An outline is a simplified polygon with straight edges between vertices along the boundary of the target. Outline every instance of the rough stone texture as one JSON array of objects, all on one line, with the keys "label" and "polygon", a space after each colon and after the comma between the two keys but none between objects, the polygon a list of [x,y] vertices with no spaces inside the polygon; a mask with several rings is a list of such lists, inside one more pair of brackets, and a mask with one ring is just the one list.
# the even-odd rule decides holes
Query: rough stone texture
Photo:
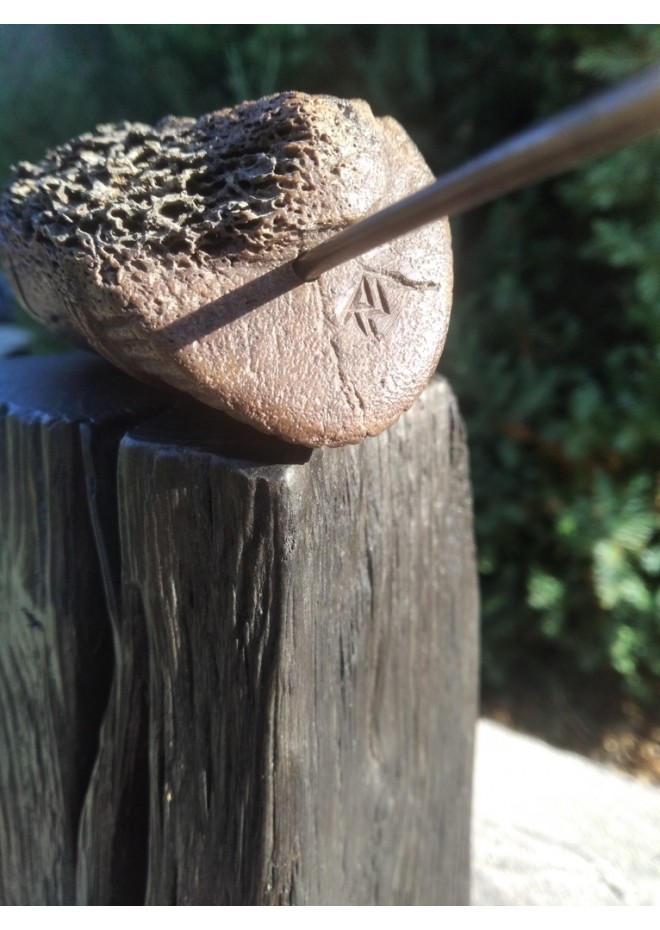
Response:
[{"label": "rough stone texture", "polygon": [[0,260],[27,311],[68,338],[82,339],[115,364],[139,378],[171,385],[260,429],[309,446],[354,443],[389,426],[415,400],[435,369],[447,331],[452,279],[450,242],[447,221],[437,222],[325,274],[318,282],[300,283],[289,264],[298,254],[335,232],[432,181],[432,176],[416,148],[395,120],[374,118],[366,102],[287,93],[194,119],[167,118],[154,127],[126,124],[103,126],[49,153],[39,165],[20,164],[0,204]]},{"label": "rough stone texture", "polygon": [[0,553],[0,689],[0,900],[12,903],[142,903],[160,904],[467,903],[472,749],[477,687],[477,597],[465,439],[447,383],[437,379],[393,429],[356,447],[312,451],[276,441],[196,403],[170,410],[165,397],[137,386],[98,358],[77,356],[2,362],[0,371],[5,467],[0,488],[3,523]]}]

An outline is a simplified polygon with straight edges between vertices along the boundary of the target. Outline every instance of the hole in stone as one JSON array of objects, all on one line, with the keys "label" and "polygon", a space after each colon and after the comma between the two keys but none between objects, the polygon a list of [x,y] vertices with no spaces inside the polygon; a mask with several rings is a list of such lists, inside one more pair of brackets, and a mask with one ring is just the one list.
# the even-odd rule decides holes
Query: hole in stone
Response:
[{"label": "hole in stone", "polygon": [[145,226],[144,217],[140,217],[128,215],[123,215],[122,218],[123,225],[126,231],[130,232],[139,233],[143,232]]},{"label": "hole in stone", "polygon": [[211,257],[219,257],[227,252],[229,244],[226,237],[220,233],[216,235],[208,235],[200,238],[197,244],[197,249],[205,253]]},{"label": "hole in stone", "polygon": [[162,241],[163,248],[169,252],[184,252],[190,250],[190,245],[186,237],[183,232],[174,232],[165,236]]},{"label": "hole in stone", "polygon": [[183,214],[187,213],[190,206],[182,201],[170,201],[160,207],[160,213],[164,216],[174,219],[178,219]]}]

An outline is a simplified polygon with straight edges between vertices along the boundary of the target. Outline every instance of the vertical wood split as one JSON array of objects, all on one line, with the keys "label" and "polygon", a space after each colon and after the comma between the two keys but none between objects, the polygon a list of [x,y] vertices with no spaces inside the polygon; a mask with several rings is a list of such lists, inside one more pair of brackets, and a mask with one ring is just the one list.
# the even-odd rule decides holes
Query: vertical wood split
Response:
[{"label": "vertical wood split", "polygon": [[358,446],[310,451],[267,438],[198,405],[179,406],[86,355],[62,358],[22,360],[0,365],[0,701],[0,902],[5,903],[295,904],[447,904],[468,902],[471,771],[477,683],[477,598],[465,437],[447,384],[438,379],[391,430]]}]

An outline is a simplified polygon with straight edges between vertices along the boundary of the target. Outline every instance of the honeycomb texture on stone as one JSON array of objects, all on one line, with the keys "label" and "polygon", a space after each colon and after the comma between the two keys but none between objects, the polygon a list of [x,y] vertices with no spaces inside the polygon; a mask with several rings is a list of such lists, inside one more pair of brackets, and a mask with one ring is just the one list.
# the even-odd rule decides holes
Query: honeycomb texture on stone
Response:
[{"label": "honeycomb texture on stone", "polygon": [[289,92],[193,118],[166,117],[154,126],[127,123],[104,125],[48,152],[39,164],[19,163],[0,202],[0,261],[28,313],[64,337],[91,347],[136,378],[176,388],[266,432],[309,445],[341,445],[380,432],[410,406],[434,370],[447,332],[452,282],[450,237],[446,221],[440,221],[355,259],[303,285],[290,267],[293,259],[328,236],[429,183],[433,178],[419,151],[394,119],[374,117],[367,103]]},{"label": "honeycomb texture on stone", "polygon": [[358,118],[365,104],[288,93],[270,99],[257,108],[251,104],[218,111],[195,120],[167,117],[153,127],[135,122],[102,126],[50,151],[40,164],[19,163],[3,207],[22,227],[24,236],[92,254],[99,248],[120,255],[140,246],[157,254],[188,255],[200,262],[219,259],[263,260],[265,249],[275,260],[298,250],[303,240],[322,238],[325,231],[337,229],[355,220],[378,195],[378,170],[374,176],[374,155],[380,147],[379,124]]}]

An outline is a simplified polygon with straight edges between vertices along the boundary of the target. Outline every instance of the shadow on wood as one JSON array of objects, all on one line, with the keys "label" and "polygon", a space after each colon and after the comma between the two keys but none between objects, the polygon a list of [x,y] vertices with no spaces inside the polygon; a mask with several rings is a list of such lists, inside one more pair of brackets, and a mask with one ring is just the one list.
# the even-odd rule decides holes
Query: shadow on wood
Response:
[{"label": "shadow on wood", "polygon": [[0,899],[4,903],[269,904],[447,904],[468,902],[471,770],[477,682],[477,599],[465,439],[447,383],[437,379],[393,429],[358,446],[310,451],[261,436],[217,413],[140,386],[94,357],[79,355],[5,362],[0,368],[2,447],[0,570]]}]

